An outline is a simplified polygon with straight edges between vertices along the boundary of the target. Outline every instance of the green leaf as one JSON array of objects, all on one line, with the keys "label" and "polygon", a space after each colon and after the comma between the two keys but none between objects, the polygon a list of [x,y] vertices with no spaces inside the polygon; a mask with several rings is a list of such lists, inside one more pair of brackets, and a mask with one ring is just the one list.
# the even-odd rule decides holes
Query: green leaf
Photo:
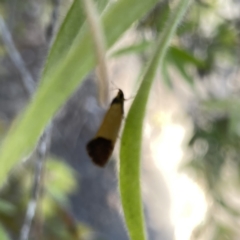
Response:
[{"label": "green leaf", "polygon": [[149,29],[152,31],[157,32],[161,32],[165,25],[165,23],[169,15],[170,11],[169,2],[167,1],[159,1],[159,3],[142,19],[138,25],[138,28],[142,28]]},{"label": "green leaf", "polygon": [[[49,63],[51,65],[47,72],[45,71],[36,93],[26,110],[19,119],[19,122],[11,129],[2,145],[0,152],[0,183],[2,184],[8,173],[17,161],[31,151],[35,145],[40,135],[49,121],[54,115],[60,107],[80,84],[85,76],[91,71],[95,64],[95,55],[91,40],[92,38],[90,33],[85,24],[82,29],[78,32],[73,42],[69,39],[71,46],[64,56],[53,66]],[[149,9],[153,7],[157,0],[140,1],[136,0],[120,0],[111,4],[103,13],[101,18],[108,48],[112,46],[119,38],[133,23],[144,15]],[[68,18],[73,18],[76,16],[68,16]],[[77,14],[76,10],[71,12],[73,13]]]},{"label": "green leaf", "polygon": [[191,65],[196,67],[199,68],[204,68],[205,66],[205,62],[195,57],[191,54],[184,50],[176,47],[170,47],[169,51],[167,55],[167,59],[170,64],[174,66],[177,71],[182,75],[183,79],[185,79],[186,80],[188,84],[193,85],[193,80],[189,73],[188,72],[187,67]]},{"label": "green leaf", "polygon": [[[75,39],[82,27],[84,23],[86,17],[85,16],[84,9],[82,5],[80,0],[74,0],[74,1],[69,10],[57,34],[55,38],[54,43],[49,53],[44,71],[44,75],[45,74],[47,73],[48,69],[52,67],[58,63],[60,59],[64,57],[72,45]],[[97,3],[98,8],[100,12],[102,12],[106,6],[108,2],[108,0],[95,0]]]},{"label": "green leaf", "polygon": [[227,226],[229,225],[219,222],[214,223],[216,224],[216,225],[213,237],[211,238],[214,240],[218,240],[233,239],[235,238],[234,229],[232,226]]},{"label": "green leaf", "polygon": [[0,226],[0,239],[3,240],[10,240],[10,238],[7,234],[7,233],[1,225]]},{"label": "green leaf", "polygon": [[97,4],[97,10],[98,8],[99,12],[102,12],[105,8],[109,1],[110,0],[95,0],[96,6]]},{"label": "green leaf", "polygon": [[69,49],[76,36],[81,28],[83,24],[85,19],[84,10],[79,0],[74,0],[74,1],[69,10],[56,36],[52,47],[50,50],[49,54],[44,71],[45,75],[48,70],[48,69],[57,64],[61,58],[65,56],[66,53]]},{"label": "green leaf", "polygon": [[178,71],[183,78],[189,85],[193,86],[193,80],[191,76],[189,74],[186,69],[186,67],[183,62],[179,61],[175,59],[174,60],[173,58],[172,63],[177,71]]},{"label": "green leaf", "polygon": [[203,106],[209,111],[214,112],[214,111],[222,114],[226,114],[229,116],[230,122],[229,130],[231,134],[235,134],[239,135],[240,134],[239,130],[239,126],[240,114],[238,110],[240,106],[240,102],[239,99],[235,98],[230,98],[226,99],[210,100],[203,102],[204,105]]},{"label": "green leaf", "polygon": [[172,89],[173,87],[172,82],[169,75],[168,70],[168,66],[167,61],[165,61],[163,62],[162,71],[162,76],[164,81],[167,87],[168,85],[169,89]]},{"label": "green leaf", "polygon": [[67,194],[68,194],[74,191],[76,187],[76,182],[74,178],[75,174],[75,173],[72,169],[63,162],[59,161],[59,159],[49,158],[47,162],[46,167],[48,171],[46,178],[49,184],[46,188],[47,190],[55,199],[64,200],[67,198]]},{"label": "green leaf", "polygon": [[125,47],[115,51],[112,55],[114,57],[116,57],[128,54],[136,53],[140,53],[147,49],[152,43],[147,41],[145,41],[135,44],[133,44],[129,46]]},{"label": "green leaf", "polygon": [[5,213],[3,214],[11,215],[16,211],[16,207],[11,203],[5,200],[1,199],[0,200],[0,213]]},{"label": "green leaf", "polygon": [[196,66],[197,67],[204,67],[205,63],[200,59],[199,59],[186,51],[186,50],[178,48],[179,47],[173,46],[169,48],[168,57],[176,59],[185,63],[191,64]]},{"label": "green leaf", "polygon": [[172,11],[168,20],[165,28],[161,36],[156,43],[154,54],[146,69],[141,85],[128,114],[122,136],[120,154],[120,170],[119,174],[121,198],[126,222],[131,240],[145,240],[146,238],[143,216],[141,196],[140,179],[140,166],[143,122],[148,98],[155,75],[159,67],[161,68],[168,48],[171,40],[176,30],[177,26],[180,22],[190,2],[189,0],[181,0],[175,10]]},{"label": "green leaf", "polygon": [[42,203],[42,210],[44,214],[45,215],[49,217],[54,215],[56,208],[56,203],[64,205],[68,204],[68,199],[67,195],[71,194],[76,189],[77,185],[75,180],[76,172],[60,159],[54,158],[53,159],[52,157],[47,159],[46,164],[46,168],[45,181],[48,183],[46,187],[46,193],[44,196]]}]

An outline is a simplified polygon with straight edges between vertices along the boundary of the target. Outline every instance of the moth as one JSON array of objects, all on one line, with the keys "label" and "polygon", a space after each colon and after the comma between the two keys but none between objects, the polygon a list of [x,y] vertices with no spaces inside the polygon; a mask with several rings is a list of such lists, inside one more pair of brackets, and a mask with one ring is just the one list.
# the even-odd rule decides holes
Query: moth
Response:
[{"label": "moth", "polygon": [[105,115],[103,120],[94,138],[90,141],[88,143],[86,147],[88,154],[94,163],[100,167],[104,167],[112,154],[115,144],[117,138],[119,133],[120,128],[124,113],[124,96],[123,91],[119,89],[116,97],[112,101],[108,110]]}]

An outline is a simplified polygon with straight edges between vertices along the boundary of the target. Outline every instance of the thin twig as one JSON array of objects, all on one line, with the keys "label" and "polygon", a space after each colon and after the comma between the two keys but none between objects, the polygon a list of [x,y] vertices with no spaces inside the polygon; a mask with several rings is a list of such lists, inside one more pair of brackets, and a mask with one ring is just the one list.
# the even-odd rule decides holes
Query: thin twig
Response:
[{"label": "thin twig", "polygon": [[[20,234],[20,240],[28,240],[30,235],[32,224],[36,211],[38,201],[41,190],[41,183],[46,155],[49,149],[51,137],[52,129],[52,123],[51,121],[40,138],[36,148],[31,155],[26,161],[30,160],[34,155],[35,163],[34,180],[32,188],[31,195],[28,205],[23,225]],[[29,96],[33,95],[36,87],[32,76],[26,67],[24,62],[14,43],[10,32],[1,16],[0,17],[0,29],[2,37],[4,43],[11,59],[21,74],[21,78],[23,85],[27,92]],[[56,25],[57,12],[59,9],[60,0],[56,0],[55,3],[53,16],[51,20],[55,22],[50,24],[53,32],[54,32],[54,25]],[[52,40],[48,38],[49,43]]]},{"label": "thin twig", "polygon": [[[50,145],[52,129],[53,129],[53,121],[51,121],[45,129],[44,133],[42,135],[39,140],[38,144],[35,151],[36,159],[35,171],[34,176],[34,182],[32,187],[32,191],[31,198],[29,202],[25,217],[24,223],[21,230],[20,236],[20,240],[28,240],[30,235],[32,226],[32,222],[36,213],[37,205],[42,186],[42,181],[45,161],[47,152],[48,152]],[[54,7],[53,11],[50,25],[51,27],[51,36],[46,36],[48,43],[50,43],[53,37],[54,29],[56,27],[58,12],[59,10],[60,0],[56,0],[52,3],[54,3]]]},{"label": "thin twig", "polygon": [[20,235],[20,240],[25,240],[29,239],[30,231],[31,231],[32,221],[34,217],[36,212],[37,204],[41,190],[41,181],[43,173],[44,165],[46,157],[49,147],[50,144],[52,124],[49,124],[40,138],[40,139],[35,151],[36,158],[36,162],[34,176],[34,180],[32,188],[32,192],[31,196],[26,213],[24,222]]},{"label": "thin twig", "polygon": [[20,72],[23,85],[30,97],[31,96],[32,96],[35,90],[35,83],[30,73],[26,67],[24,62],[20,54],[15,46],[14,42],[13,42],[11,34],[6,25],[5,22],[1,16],[0,17],[0,30],[2,38],[2,39],[7,50],[11,59],[18,70]]},{"label": "thin twig", "polygon": [[52,0],[52,2],[54,6],[53,10],[52,11],[50,24],[48,26],[46,32],[46,38],[49,43],[50,43],[53,38],[53,37],[55,34],[56,27],[59,13],[60,4],[60,0]]}]

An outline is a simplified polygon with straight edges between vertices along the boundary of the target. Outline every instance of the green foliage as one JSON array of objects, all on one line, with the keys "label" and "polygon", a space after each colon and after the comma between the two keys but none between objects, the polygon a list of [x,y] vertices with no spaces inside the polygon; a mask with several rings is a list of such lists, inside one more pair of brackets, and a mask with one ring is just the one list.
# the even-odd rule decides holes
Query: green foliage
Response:
[{"label": "green foliage", "polygon": [[166,55],[167,49],[179,23],[181,20],[190,2],[191,1],[185,0],[179,2],[179,4],[171,14],[167,22],[167,24],[162,34],[156,43],[155,51],[143,76],[140,87],[131,107],[128,114],[122,136],[120,154],[120,170],[119,175],[121,198],[126,222],[129,232],[130,238],[133,240],[142,240],[146,239],[145,229],[144,228],[141,197],[140,176],[141,145],[143,122],[148,98],[155,75],[158,69],[162,67],[163,62]]},{"label": "green foliage", "polygon": [[[46,75],[48,70],[52,68],[59,63],[60,60],[65,57],[67,53],[72,45],[75,39],[83,27],[83,25],[85,21],[85,16],[84,9],[80,0],[75,0],[71,6],[58,32],[55,38],[54,44],[53,45],[50,50],[44,70],[44,75]],[[102,12],[106,6],[108,2],[107,0],[99,0],[101,1],[96,1],[99,11]]]},{"label": "green foliage", "polygon": [[0,224],[0,239],[3,240],[10,240],[10,239],[5,231]]},{"label": "green foliage", "polygon": [[[190,74],[189,69],[189,67],[193,67],[196,69],[204,69],[206,64],[206,62],[194,56],[186,50],[175,46],[170,46],[167,55],[164,61],[163,70],[164,71],[162,74],[167,86],[168,85],[171,86],[172,84],[170,80],[169,74],[169,70],[170,66],[173,66],[186,82],[192,86],[193,86],[194,83],[192,74]],[[153,48],[154,42],[152,42],[144,40],[142,42],[135,44],[119,49],[113,53],[113,57],[116,57],[128,54],[141,54],[145,52],[151,48],[152,50]]]},{"label": "green foliage", "polygon": [[195,57],[191,54],[184,50],[177,47],[171,47],[169,50],[167,58],[168,64],[173,65],[178,72],[179,72],[183,79],[187,81],[192,87],[194,83],[192,77],[193,76],[190,76],[188,69],[189,66],[193,66],[196,68],[203,68],[205,64],[204,61],[201,60]]},{"label": "green foliage", "polygon": [[[46,172],[44,180],[48,184],[45,184],[45,190],[42,199],[38,202],[42,203],[39,205],[41,213],[44,217],[44,239],[80,239],[72,236],[80,235],[78,227],[82,223],[76,223],[68,213],[67,208],[68,204],[67,195],[73,191],[76,185],[73,172],[67,165],[58,159],[50,158],[47,161]],[[0,222],[6,231],[16,238],[19,236],[19,230],[21,229],[25,215],[26,209],[29,199],[28,193],[31,192],[33,173],[31,166],[25,166],[25,168],[19,171],[9,178],[8,183],[1,189],[0,198]],[[34,221],[38,222],[38,218]],[[61,226],[61,231],[58,230]]]},{"label": "green foliage", "polygon": [[150,11],[149,12],[143,19],[142,18],[138,25],[138,29],[140,29],[140,31],[145,30],[149,30],[149,29],[155,33],[160,33],[163,29],[169,16],[170,11],[169,2],[167,1],[161,1]]},{"label": "green foliage", "polygon": [[[39,86],[29,105],[9,132],[1,148],[0,163],[0,183],[2,184],[10,170],[20,159],[31,151],[44,128],[54,115],[59,108],[82,81],[85,76],[91,71],[95,64],[95,55],[92,44],[90,32],[84,22],[84,17],[79,0],[75,0],[66,17],[61,27],[50,52]],[[152,0],[139,2],[135,0],[121,0],[111,4],[102,15],[101,19],[106,36],[105,35],[107,46],[109,49],[132,24],[143,16],[158,0]],[[54,219],[55,225],[59,210],[64,215],[63,220],[66,216],[59,203],[64,202],[68,189],[62,188],[63,184],[59,184],[63,181],[66,183],[66,178],[62,179],[58,177],[65,175],[65,177],[70,175],[62,169],[58,169],[54,166],[57,176],[55,182],[49,182],[47,190],[53,198],[44,201],[45,209],[48,213],[55,207]],[[148,86],[148,92],[141,91],[145,96],[142,103],[146,104],[147,99],[151,83],[159,64],[159,56],[162,62],[167,46],[182,15],[185,10],[181,10],[180,14],[176,20],[172,18],[169,24],[170,27],[164,36],[162,41],[164,48],[158,42],[157,52],[152,61],[146,74],[145,78],[149,78],[149,84],[145,81]],[[131,239],[144,239],[142,221],[137,215],[137,221],[136,226],[128,226],[131,237],[134,230],[140,233]],[[59,238],[72,239],[63,227],[61,231],[48,230],[49,236],[53,236],[57,234]],[[19,220],[23,218],[25,206],[27,199],[24,197],[18,204],[19,211],[18,216]],[[14,232],[18,236],[19,222],[17,220],[14,227],[8,230]],[[141,199],[139,191],[137,202],[141,205]],[[8,226],[9,218],[1,220]],[[120,178],[123,180],[128,177],[126,175]],[[141,207],[136,210],[141,214]],[[133,201],[131,207],[135,208]],[[128,214],[129,208],[124,212]],[[73,232],[76,236],[77,229]],[[52,213],[45,216],[53,216]],[[139,185],[137,191],[141,190]],[[137,229],[138,225],[142,228]],[[144,115],[144,109],[141,114]],[[50,226],[55,226],[51,223]],[[133,177],[140,177],[136,175]]]},{"label": "green foliage", "polygon": [[3,214],[13,215],[16,210],[15,206],[10,203],[9,202],[2,199],[0,199],[0,212],[5,213]]},{"label": "green foliage", "polygon": [[[181,7],[171,11],[168,1],[147,0],[149,1],[125,0],[114,1],[108,6],[108,0],[96,1],[101,18],[106,40],[107,50],[120,39],[121,35],[137,22],[136,28],[141,36],[139,41],[116,51],[111,57],[116,57],[128,54],[139,54],[148,63],[141,80],[141,85],[130,110],[123,133],[120,154],[121,158],[119,178],[122,203],[129,234],[132,240],[146,240],[142,209],[140,181],[141,139],[146,106],[156,71],[160,68],[163,79],[171,88],[173,84],[170,74],[173,67],[188,85],[194,87],[194,82],[193,70],[197,70],[200,77],[207,77],[216,70],[216,66],[223,68],[237,63],[239,53],[237,25],[237,20],[219,20],[213,32],[207,34],[202,30],[201,21],[205,12],[213,11],[214,6],[207,5],[202,1],[196,1],[192,9],[181,26],[176,30],[177,26],[180,22],[189,0],[180,0]],[[56,36],[45,65],[40,83],[34,96],[24,112],[20,115],[4,141],[0,151],[0,184],[2,185],[7,175],[17,162],[32,151],[39,137],[49,121],[79,85],[87,74],[96,66],[95,54],[91,34],[85,21],[85,14],[80,0],[74,0]],[[237,183],[240,178],[239,144],[240,140],[239,125],[240,116],[238,98],[229,98],[222,100],[217,99],[199,104],[205,108],[199,110],[197,118],[193,118],[194,122],[194,132],[189,142],[189,146],[193,151],[193,159],[186,165],[204,185],[213,201],[213,209],[205,226],[201,226],[198,230],[196,239],[209,226],[214,229],[212,239],[231,238],[235,235],[234,229],[222,223],[214,213],[214,207],[232,216],[235,221],[240,215],[238,208],[231,203],[220,186],[225,184],[224,179],[224,172],[227,166],[239,177]],[[75,188],[74,175],[65,165],[50,159],[47,165],[48,171],[45,178],[48,183],[43,201],[43,213],[46,218],[45,228],[46,232],[46,239],[79,239],[79,223],[75,223],[67,213],[67,203],[66,196]],[[1,191],[0,208],[0,222],[4,228],[0,228],[0,239],[8,239],[5,231],[10,232],[17,236],[29,197],[22,193],[30,191],[31,176],[27,170],[10,181],[9,185]],[[152,38],[145,37],[144,32],[152,32]],[[171,38],[175,35],[175,41],[169,46]],[[10,221],[14,216],[15,222]]]},{"label": "green foliage", "polygon": [[122,56],[123,55],[132,54],[141,53],[147,49],[152,45],[152,43],[148,41],[143,41],[141,42],[136,44],[132,44],[123,48],[117,50],[111,55],[114,57]]},{"label": "green foliage", "polygon": [[[229,99],[227,100],[215,100],[204,102],[202,104],[202,108],[198,110],[197,116],[195,120],[194,131],[193,135],[189,142],[189,146],[193,149],[193,158],[185,166],[189,171],[195,175],[205,188],[209,198],[213,200],[207,215],[212,218],[211,223],[207,224],[207,222],[195,231],[194,235],[197,239],[201,236],[205,236],[206,232],[211,228],[215,231],[214,235],[211,239],[223,239],[227,238],[232,239],[239,234],[234,226],[227,226],[229,224],[225,218],[222,220],[220,216],[227,216],[231,218],[234,223],[240,216],[240,212],[237,205],[231,202],[231,195],[227,194],[229,184],[237,188],[240,174],[239,147],[240,141],[239,126],[240,116],[237,110],[239,105],[239,101],[235,99]],[[235,194],[240,194],[240,192],[236,190]],[[228,177],[226,177],[226,173],[228,173]]]},{"label": "green foliage", "polygon": [[85,16],[83,6],[82,8],[81,3],[79,0],[75,0],[72,4],[59,30],[55,38],[54,43],[50,50],[44,70],[44,74],[47,74],[48,70],[52,68],[55,64],[56,66],[61,59],[62,58],[64,58],[69,50],[73,42],[81,28],[85,20]]},{"label": "green foliage", "polygon": [[[65,57],[61,58],[57,65],[46,67],[48,70],[43,76],[37,91],[32,101],[27,108],[24,114],[19,118],[18,122],[9,132],[7,137],[2,145],[0,159],[0,182],[2,183],[13,165],[32,150],[38,138],[46,125],[60,107],[67,99],[94,66],[95,61],[90,32],[85,26],[76,35],[75,40],[63,38],[63,41],[69,40],[71,45],[61,44],[69,48]],[[141,17],[149,9],[156,3],[156,0],[146,1],[140,3],[135,0],[120,0],[111,5],[102,15],[102,21],[106,36],[107,44],[108,48],[113,45],[116,40],[130,27],[132,23]],[[71,17],[67,14],[67,21]],[[71,11],[72,14],[78,14],[74,11]],[[115,22],[118,22],[117,28]],[[73,18],[76,16],[71,16]]]},{"label": "green foliage", "polygon": [[73,192],[76,187],[76,184],[74,176],[76,176],[72,169],[69,168],[64,162],[60,162],[59,159],[49,158],[51,159],[47,159],[47,174],[45,177],[45,181],[49,183],[46,188],[47,193],[48,193],[43,200],[43,210],[45,214],[50,215],[52,215],[56,212],[52,211],[56,208],[55,207],[57,201],[59,204],[66,205],[67,203],[67,195]]}]

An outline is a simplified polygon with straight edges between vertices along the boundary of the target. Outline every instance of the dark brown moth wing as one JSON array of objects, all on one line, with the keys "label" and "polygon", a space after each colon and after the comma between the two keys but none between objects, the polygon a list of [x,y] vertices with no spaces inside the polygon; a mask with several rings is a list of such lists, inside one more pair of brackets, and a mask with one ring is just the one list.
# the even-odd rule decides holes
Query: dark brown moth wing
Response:
[{"label": "dark brown moth wing", "polygon": [[87,145],[87,150],[89,155],[95,164],[101,167],[104,167],[111,155],[114,147],[112,141],[102,137],[97,137],[89,142]]}]

